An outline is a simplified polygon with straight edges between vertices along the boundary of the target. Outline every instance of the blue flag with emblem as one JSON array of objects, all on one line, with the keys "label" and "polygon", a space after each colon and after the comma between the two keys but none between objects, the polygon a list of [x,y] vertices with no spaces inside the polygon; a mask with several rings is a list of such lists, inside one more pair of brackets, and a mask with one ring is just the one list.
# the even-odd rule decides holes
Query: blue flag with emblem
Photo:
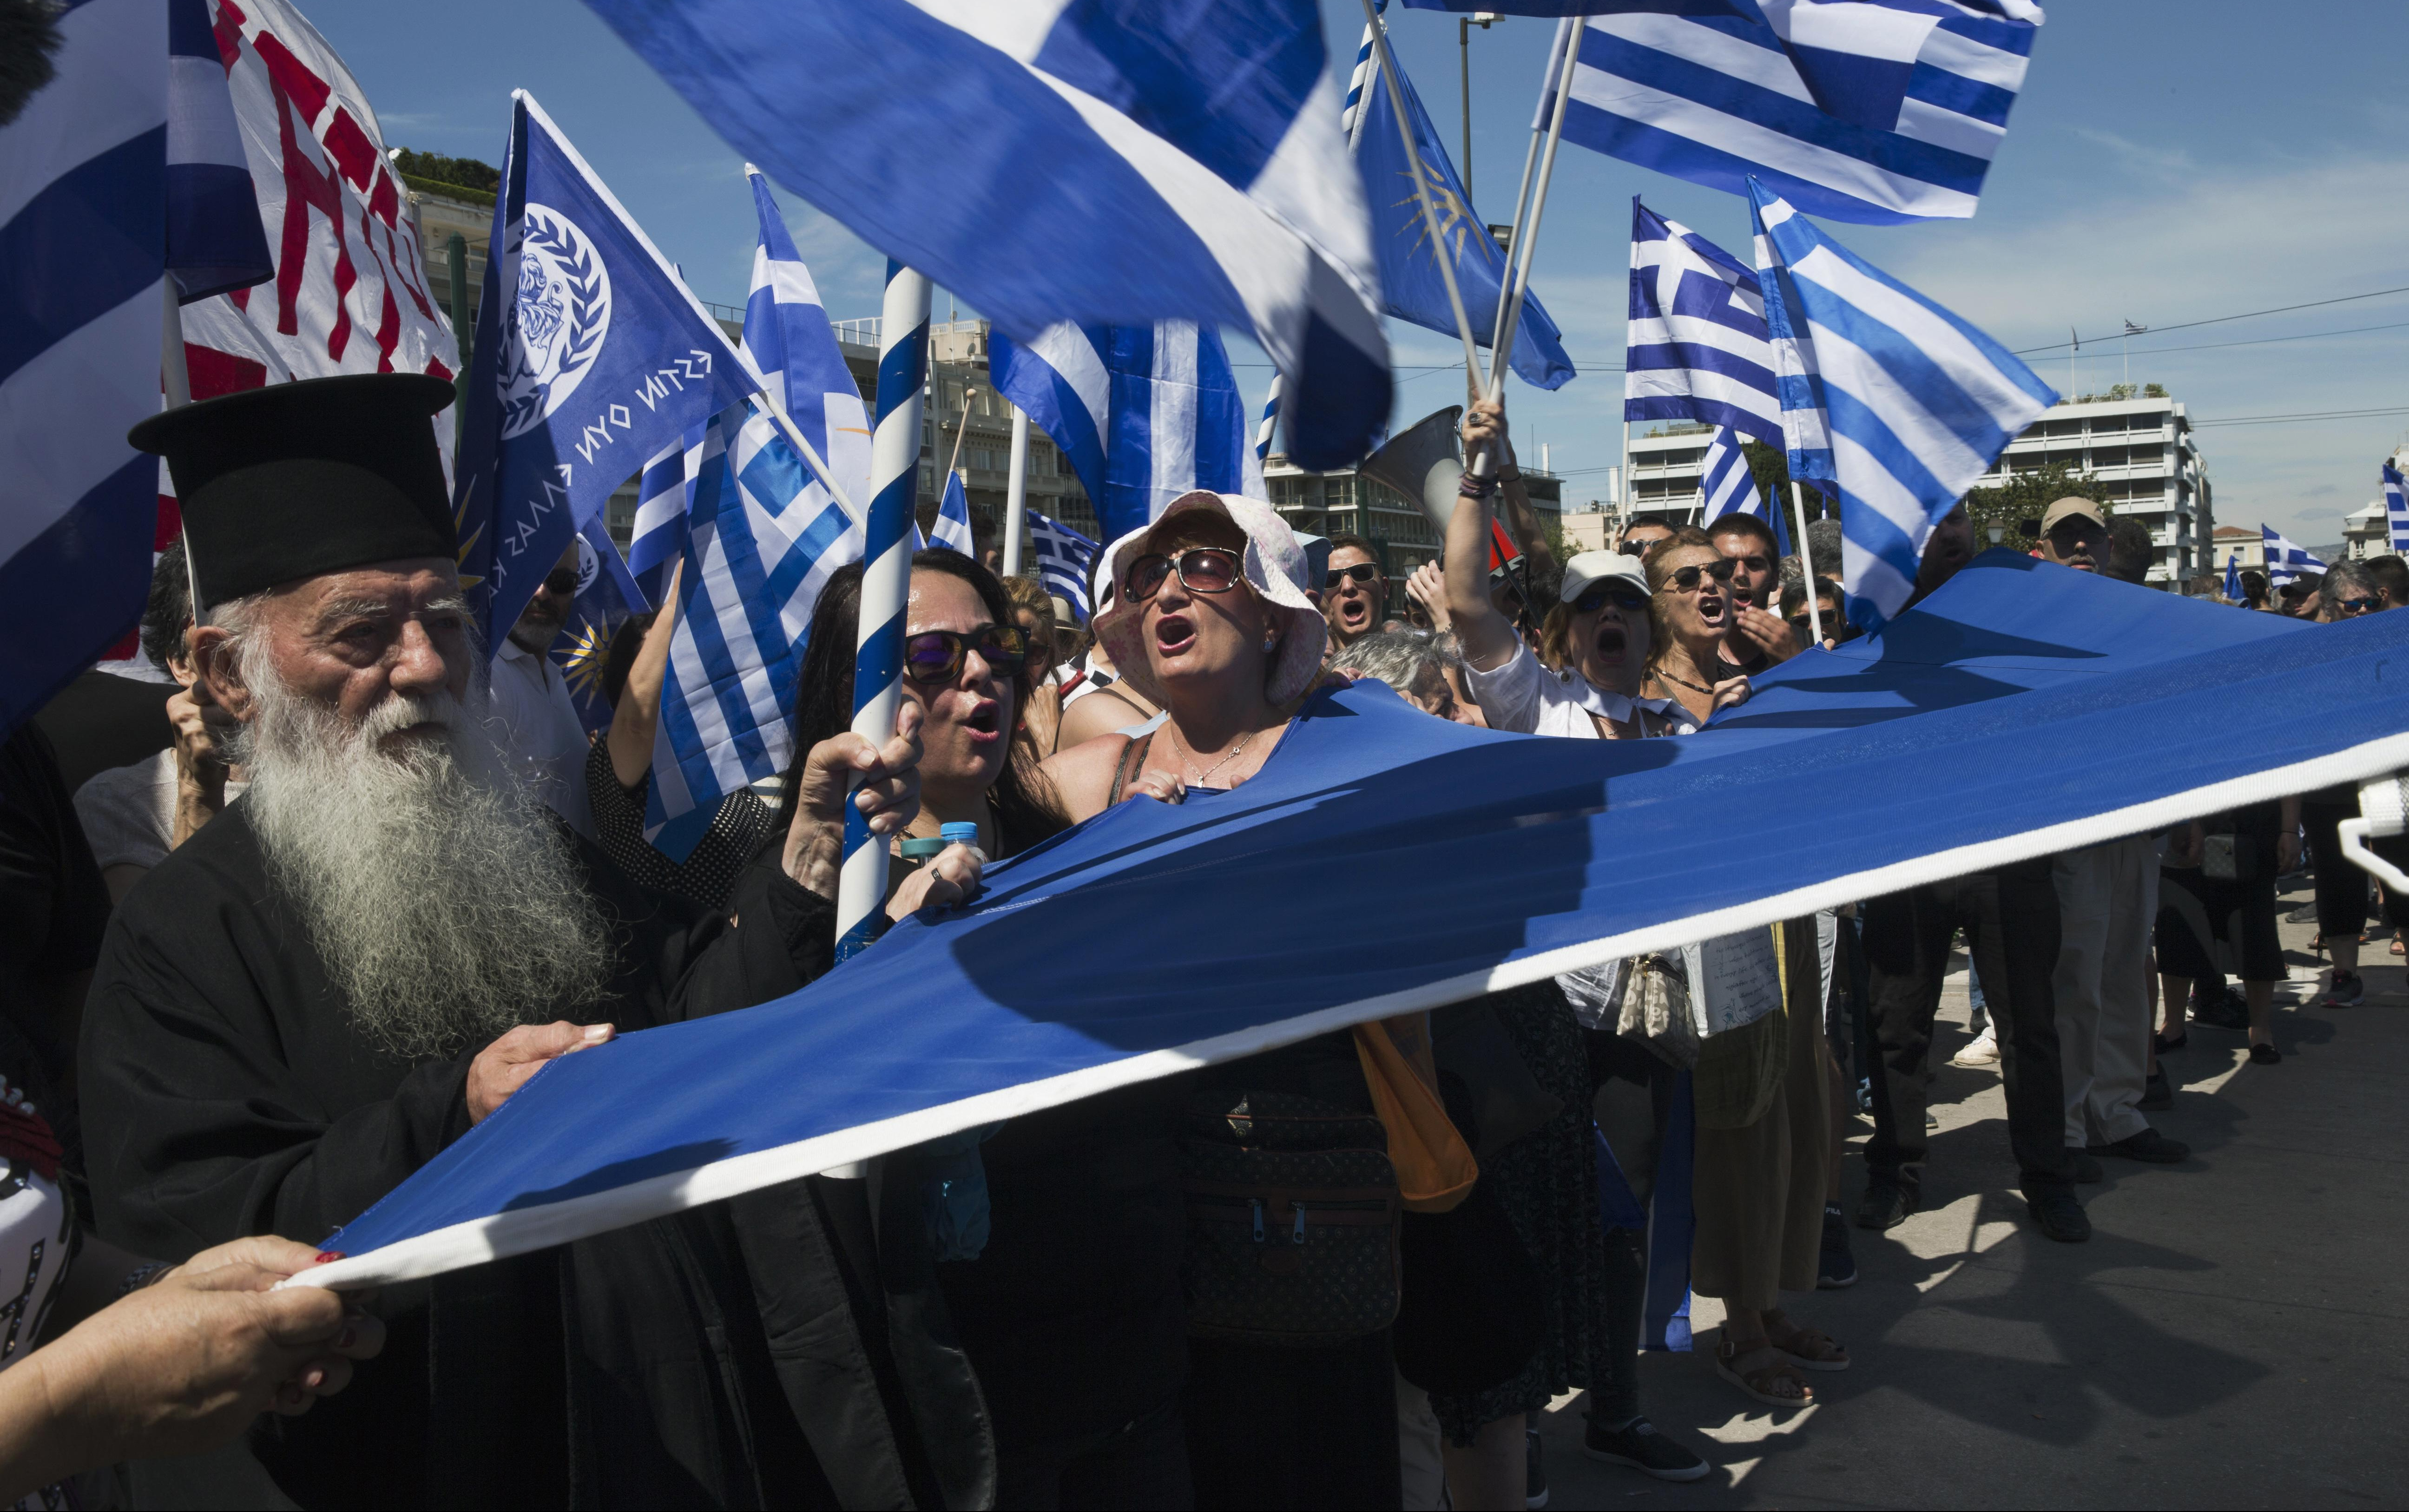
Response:
[{"label": "blue flag with emblem", "polygon": [[613,637],[626,620],[649,609],[648,600],[630,574],[600,515],[593,516],[581,525],[576,538],[578,587],[561,632],[549,650],[588,734],[600,734],[609,728],[613,712],[603,688],[602,672]]},{"label": "blue flag with emblem", "polygon": [[[1418,183],[1427,188],[1439,225],[1439,254],[1450,259],[1474,337],[1484,345],[1495,328],[1499,295],[1508,278],[1506,255],[1481,223],[1412,85],[1400,68],[1399,79],[1415,142],[1415,162],[1407,160],[1388,90],[1376,80],[1363,89],[1353,139],[1372,218],[1372,235],[1387,313],[1450,337],[1458,330],[1421,209]],[[1525,295],[1513,344],[1511,366],[1517,376],[1542,389],[1556,390],[1577,374],[1554,323],[1536,295]]]},{"label": "blue flag with emblem", "polygon": [[498,198],[477,328],[453,492],[464,581],[488,646],[498,644],[572,539],[621,483],[685,430],[759,389],[747,365],[598,177],[526,92],[516,92],[502,193]]}]

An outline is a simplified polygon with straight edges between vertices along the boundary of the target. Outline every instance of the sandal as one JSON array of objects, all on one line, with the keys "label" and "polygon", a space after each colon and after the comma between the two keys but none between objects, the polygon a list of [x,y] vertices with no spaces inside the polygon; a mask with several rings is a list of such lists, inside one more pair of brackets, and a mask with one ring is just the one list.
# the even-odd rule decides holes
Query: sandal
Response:
[{"label": "sandal", "polygon": [[1799,1369],[1822,1372],[1840,1372],[1850,1368],[1851,1360],[1844,1346],[1827,1333],[1810,1327],[1793,1325],[1789,1332],[1777,1339],[1771,1326],[1767,1331],[1768,1345]]},{"label": "sandal", "polygon": [[2388,952],[2391,956],[2398,957],[2409,956],[2409,943],[2400,932],[2396,932]]},{"label": "sandal", "polygon": [[1718,1342],[1715,1354],[1717,1374],[1747,1396],[1763,1404],[1779,1408],[1797,1408],[1814,1404],[1815,1393],[1782,1353],[1768,1344],[1741,1352],[1735,1348],[1731,1340]]}]

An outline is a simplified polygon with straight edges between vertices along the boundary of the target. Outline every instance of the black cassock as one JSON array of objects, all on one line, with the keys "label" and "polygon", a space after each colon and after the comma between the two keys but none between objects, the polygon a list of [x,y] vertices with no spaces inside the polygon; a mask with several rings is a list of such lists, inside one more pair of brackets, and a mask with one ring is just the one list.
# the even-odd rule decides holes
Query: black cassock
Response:
[{"label": "black cassock", "polygon": [[[251,1447],[285,1491],[303,1505],[956,1505],[982,1501],[992,1485],[992,1451],[979,1393],[936,1302],[919,1222],[873,1224],[863,1182],[810,1179],[545,1251],[384,1290],[374,1305],[391,1330],[384,1353],[301,1418],[263,1418]],[[141,1253],[172,1259],[248,1233],[323,1242],[466,1131],[465,1074],[481,1044],[445,1060],[411,1064],[357,1033],[294,904],[274,886],[240,801],[166,858],[126,897],[108,928],[86,1015],[79,1061],[92,1182],[102,1234]],[[581,1016],[630,1030],[743,1006],[829,969],[832,906],[766,865],[750,869],[728,907],[742,927],[629,882],[582,840],[578,854],[613,930],[617,967],[608,998]]]}]

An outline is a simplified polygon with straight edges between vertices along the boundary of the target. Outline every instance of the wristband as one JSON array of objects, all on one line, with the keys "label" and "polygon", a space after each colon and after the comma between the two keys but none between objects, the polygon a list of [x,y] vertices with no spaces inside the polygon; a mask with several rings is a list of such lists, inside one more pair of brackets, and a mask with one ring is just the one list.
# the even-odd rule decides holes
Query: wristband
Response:
[{"label": "wristband", "polygon": [[174,1268],[172,1264],[162,1262],[148,1262],[128,1272],[121,1281],[118,1294],[122,1298],[148,1287],[161,1275]]},{"label": "wristband", "polygon": [[1497,481],[1493,478],[1481,478],[1468,469],[1461,477],[1458,487],[1459,496],[1479,500],[1486,499],[1495,487]]}]

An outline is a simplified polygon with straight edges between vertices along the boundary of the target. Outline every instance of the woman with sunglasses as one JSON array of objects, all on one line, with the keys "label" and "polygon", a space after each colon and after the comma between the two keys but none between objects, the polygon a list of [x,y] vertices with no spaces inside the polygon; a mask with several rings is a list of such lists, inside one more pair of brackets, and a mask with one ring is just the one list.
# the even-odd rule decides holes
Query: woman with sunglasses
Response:
[{"label": "woman with sunglasses", "polygon": [[1654,647],[1647,666],[1644,691],[1680,706],[1693,729],[1704,725],[1717,710],[1746,700],[1750,690],[1748,678],[1722,676],[1719,662],[1735,609],[1730,587],[1735,568],[1703,530],[1686,525],[1650,549],[1645,563]]},{"label": "woman with sunglasses", "polygon": [[1053,601],[1043,583],[1034,576],[1016,576],[1001,580],[1014,609],[1014,621],[1026,639],[1025,659],[1030,675],[1030,695],[1021,707],[1020,723],[1031,750],[1044,756],[1059,748],[1061,713],[1060,688],[1054,675],[1058,660],[1058,629]]},{"label": "woman with sunglasses", "polygon": [[1277,746],[1290,715],[1318,682],[1327,630],[1321,614],[1299,584],[1305,555],[1285,522],[1262,502],[1199,491],[1176,499],[1152,525],[1114,543],[1106,556],[1116,587],[1114,601],[1094,622],[1097,638],[1129,689],[1167,714],[1152,730],[1096,738],[1048,759],[1043,767],[1071,818],[1081,821],[1133,795],[1180,802],[1189,789],[1228,789],[1254,775]]},{"label": "woman with sunglasses", "polygon": [[[974,1258],[940,1254],[935,1285],[983,1395],[995,1441],[998,1505],[1192,1505],[1178,1400],[1186,1370],[1179,1267],[1187,1232],[1176,1145],[1178,1090],[1158,1081],[1002,1123],[975,1149],[988,1197],[988,1237]],[[985,857],[1013,857],[1069,826],[1025,742],[1011,737],[1038,675],[1004,585],[968,556],[944,550],[915,554],[905,615],[902,699],[921,714],[920,812],[907,837],[938,839],[943,823],[974,823]],[[815,609],[797,695],[797,750],[850,727],[861,570],[857,564],[833,574]],[[919,866],[974,890],[976,862],[957,845]],[[890,886],[912,887],[919,873],[900,860],[890,865]]]}]

